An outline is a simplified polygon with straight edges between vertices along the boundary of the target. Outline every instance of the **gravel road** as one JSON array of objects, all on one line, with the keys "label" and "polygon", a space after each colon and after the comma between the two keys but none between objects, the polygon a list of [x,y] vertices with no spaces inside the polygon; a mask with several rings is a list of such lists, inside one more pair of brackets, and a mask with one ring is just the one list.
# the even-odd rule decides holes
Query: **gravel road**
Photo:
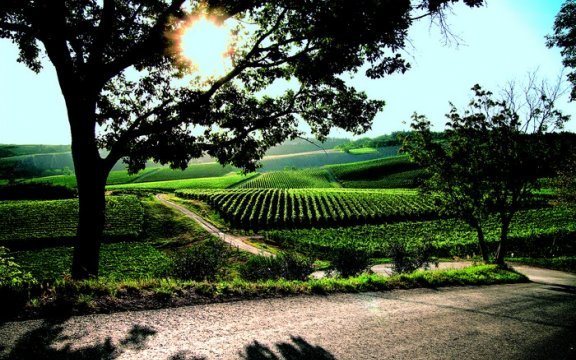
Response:
[{"label": "gravel road", "polygon": [[[35,320],[0,324],[0,358],[5,359],[462,359],[576,359],[576,276],[560,273],[561,282],[566,284],[536,283],[475,287],[404,290],[381,293],[348,294],[327,296],[310,296],[204,305],[169,309],[84,316],[58,320]],[[539,271],[542,280],[554,282],[559,272]]]}]

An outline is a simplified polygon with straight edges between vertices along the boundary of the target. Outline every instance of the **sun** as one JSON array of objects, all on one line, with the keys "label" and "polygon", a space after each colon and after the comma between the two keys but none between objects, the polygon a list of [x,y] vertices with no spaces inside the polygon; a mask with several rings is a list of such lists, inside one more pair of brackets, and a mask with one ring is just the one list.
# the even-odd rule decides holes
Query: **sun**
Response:
[{"label": "sun", "polygon": [[180,56],[186,61],[190,63],[193,69],[203,78],[210,78],[222,76],[225,74],[231,63],[230,57],[232,46],[232,39],[231,30],[224,24],[219,24],[203,15],[190,19],[180,30],[179,49]]}]

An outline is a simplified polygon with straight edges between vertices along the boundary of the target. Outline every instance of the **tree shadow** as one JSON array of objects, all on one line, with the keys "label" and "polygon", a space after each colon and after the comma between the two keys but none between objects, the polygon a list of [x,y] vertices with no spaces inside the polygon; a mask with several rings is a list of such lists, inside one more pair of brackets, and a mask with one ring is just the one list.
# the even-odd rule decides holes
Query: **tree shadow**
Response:
[{"label": "tree shadow", "polygon": [[282,342],[275,344],[275,346],[280,355],[277,355],[271,348],[256,341],[245,347],[244,353],[239,355],[242,359],[251,360],[303,360],[307,359],[326,360],[335,360],[336,358],[326,350],[319,346],[314,346],[301,337],[297,336],[290,336],[292,343]]},{"label": "tree shadow", "polygon": [[[154,329],[144,326],[134,325],[130,330],[124,339],[120,341],[118,345],[114,345],[110,337],[101,342],[85,347],[76,349],[72,348],[75,338],[62,335],[65,319],[52,320],[47,320],[39,327],[30,331],[21,337],[7,355],[0,355],[0,359],[12,360],[19,359],[25,360],[30,359],[71,360],[81,359],[85,360],[100,359],[116,359],[125,349],[138,350],[143,349],[148,338],[156,334]],[[60,341],[66,341],[65,345],[61,347],[53,347],[52,344]]]}]

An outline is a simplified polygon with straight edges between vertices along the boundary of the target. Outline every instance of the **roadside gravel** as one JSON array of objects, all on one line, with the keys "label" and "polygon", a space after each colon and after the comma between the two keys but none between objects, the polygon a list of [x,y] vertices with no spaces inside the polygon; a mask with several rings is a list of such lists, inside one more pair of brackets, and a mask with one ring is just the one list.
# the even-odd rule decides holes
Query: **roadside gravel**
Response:
[{"label": "roadside gravel", "polygon": [[83,316],[57,320],[38,320],[0,324],[0,359],[299,359],[573,359],[576,355],[576,287],[557,284],[528,283],[524,284],[477,287],[404,290],[380,293],[347,294],[327,296],[310,296],[204,305],[159,310]]}]

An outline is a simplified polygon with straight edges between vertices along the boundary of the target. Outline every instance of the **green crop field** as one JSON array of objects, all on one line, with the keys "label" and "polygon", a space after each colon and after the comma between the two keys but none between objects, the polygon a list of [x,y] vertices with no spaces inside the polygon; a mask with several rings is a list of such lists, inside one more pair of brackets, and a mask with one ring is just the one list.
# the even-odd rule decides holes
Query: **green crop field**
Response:
[{"label": "green crop field", "polygon": [[[161,168],[147,168],[134,175],[129,175],[126,170],[115,170],[111,171],[108,177],[107,182],[108,185],[123,184],[135,182],[140,178],[158,171]],[[76,179],[74,175],[53,175],[55,176],[50,176],[34,178],[24,181],[30,183],[48,183],[56,185],[60,185],[70,187],[76,187]]]},{"label": "green crop field", "polygon": [[381,188],[385,189],[388,188],[414,188],[418,186],[419,182],[423,179],[425,175],[423,169],[418,169],[391,174],[385,176],[380,179],[372,180],[344,180],[340,181],[342,187],[349,188]]},{"label": "green crop field", "polygon": [[418,165],[410,161],[408,156],[403,155],[401,156],[396,156],[383,158],[372,160],[356,162],[348,164],[333,165],[327,166],[339,180],[345,181],[356,180],[377,180],[385,176],[417,169]]},{"label": "green crop field", "polygon": [[279,188],[283,189],[294,188],[328,188],[339,187],[338,183],[334,181],[331,181],[331,175],[326,169],[305,169],[303,170],[290,170],[265,173],[238,186],[238,188]]},{"label": "green crop field", "polygon": [[[77,226],[78,208],[78,200],[74,199],[67,200],[25,201],[0,201],[0,208],[0,243],[8,241],[12,243],[46,239],[70,239],[75,236]],[[136,196],[113,196],[107,198],[105,237],[135,238],[141,230],[143,219],[143,208]]]},{"label": "green crop field", "polygon": [[226,176],[207,178],[202,178],[164,181],[135,183],[107,186],[107,190],[136,189],[141,189],[165,191],[172,191],[180,189],[225,189],[247,180],[258,175],[257,172],[245,175],[237,174],[230,174]]},{"label": "green crop field", "polygon": [[432,199],[419,196],[416,191],[404,190],[309,189],[249,189],[209,190],[183,190],[175,192],[178,196],[205,201],[215,208],[225,220],[235,227],[255,230],[265,228],[272,228],[324,226],[333,226],[339,224],[353,225],[358,224],[408,220],[427,219],[436,217]]},{"label": "green crop field", "polygon": [[[429,243],[436,249],[436,254],[443,256],[461,256],[478,254],[476,232],[463,222],[455,219],[438,219],[430,221],[409,221],[376,225],[315,229],[269,230],[264,235],[285,248],[295,249],[305,253],[325,255],[340,247],[351,247],[365,250],[375,257],[387,256],[390,244],[395,241],[406,244]],[[547,208],[523,210],[514,217],[509,234],[511,245],[510,249],[512,256],[516,251],[516,256],[531,249],[541,256],[553,256],[555,253],[543,253],[546,244],[553,252],[556,248],[557,254],[576,251],[574,240],[576,236],[576,207],[569,208],[557,206]],[[494,218],[486,223],[486,239],[493,249],[499,235],[499,228]]]},{"label": "green crop field", "polygon": [[394,156],[379,159],[343,164],[326,166],[334,175],[343,186],[347,188],[415,188],[424,174],[422,170],[418,168],[417,164],[411,162],[407,156]]},{"label": "green crop field", "polygon": [[226,175],[230,173],[239,171],[240,170],[229,165],[223,167],[221,164],[212,162],[213,163],[195,164],[191,164],[184,170],[175,169],[176,170],[165,167],[156,169],[156,171],[141,176],[133,182],[151,182],[173,180],[178,180],[199,178],[218,177]]},{"label": "green crop field", "polygon": [[[124,243],[102,244],[100,258],[100,279],[115,280],[149,278],[157,276],[159,271],[168,266],[170,260],[168,256],[150,244],[130,242],[132,243]],[[17,263],[21,264],[23,270],[32,273],[35,278],[41,281],[53,281],[65,275],[69,276],[73,250],[70,246],[18,251],[12,253]]]}]

